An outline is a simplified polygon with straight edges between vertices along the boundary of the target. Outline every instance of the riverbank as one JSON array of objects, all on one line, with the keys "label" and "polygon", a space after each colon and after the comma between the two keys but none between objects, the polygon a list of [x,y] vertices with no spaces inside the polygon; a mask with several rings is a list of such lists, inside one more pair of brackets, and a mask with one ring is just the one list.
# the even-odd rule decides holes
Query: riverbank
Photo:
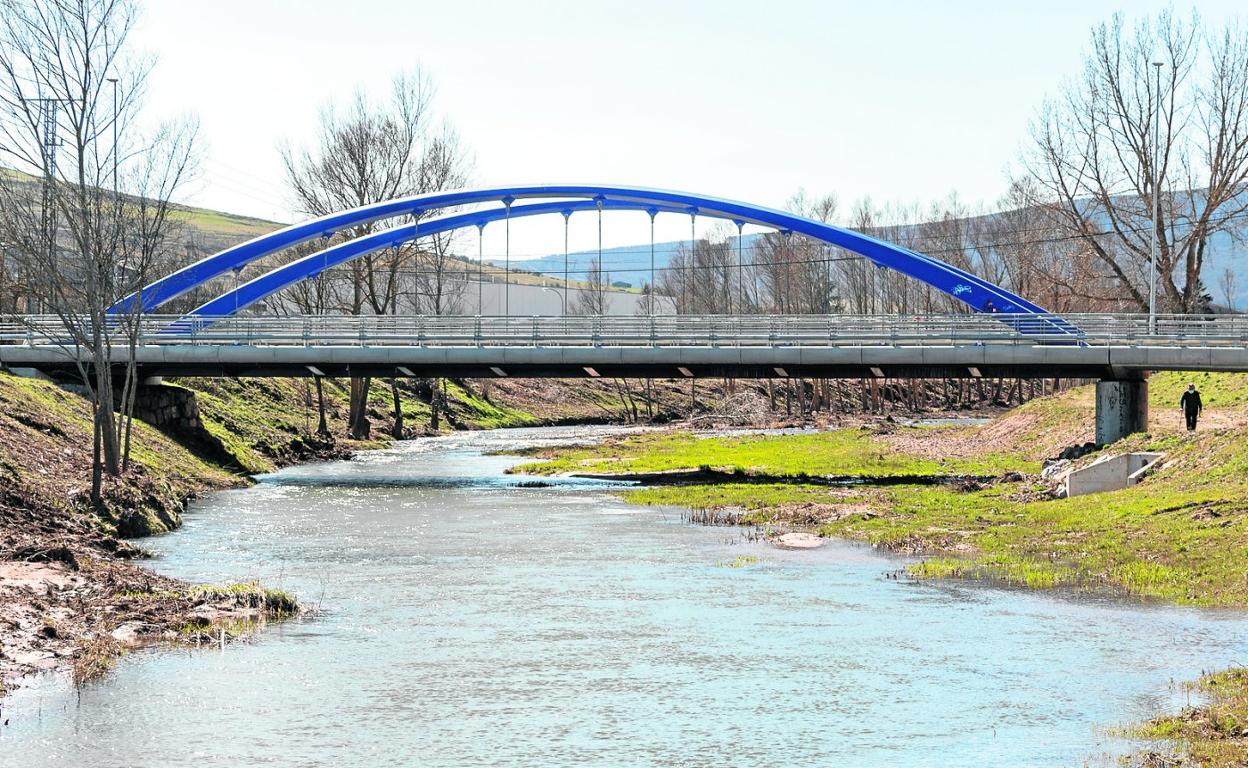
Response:
[{"label": "riverbank", "polygon": [[88,502],[91,453],[91,419],[88,401],[49,382],[0,374],[0,693],[26,675],[49,670],[68,672],[78,684],[105,673],[120,652],[156,642],[200,643],[208,636],[237,635],[260,623],[298,612],[298,603],[291,596],[253,584],[195,586],[154,574],[140,564],[147,553],[127,540],[175,530],[187,500],[199,494],[244,484],[247,478],[196,451],[203,443],[185,444],[139,421],[135,425],[131,468],[125,477],[105,482],[103,507],[94,510]]},{"label": "riverbank", "polygon": [[[1093,728],[1147,717],[1143,703],[1168,680],[1195,677],[1204,664],[1243,658],[1248,619],[1101,601],[1053,600],[1018,591],[909,584],[886,578],[898,561],[836,540],[811,552],[784,551],[725,529],[681,524],[669,510],[629,507],[597,481],[531,481],[503,471],[517,461],[501,453],[520,446],[597,439],[626,429],[587,427],[488,431],[412,441],[350,460],[290,467],[246,488],[214,493],[195,504],[184,531],[144,542],[160,555],[152,568],[193,583],[250,575],[291,589],[319,608],[315,620],[290,622],[220,651],[135,653],[102,681],[76,690],[51,675],[5,701],[0,751],[21,765],[166,765],[186,758],[213,765],[316,763],[368,766],[379,743],[391,754],[421,754],[437,765],[505,763],[523,765],[632,764],[641,753],[669,763],[857,765],[921,764],[935,753],[949,764],[1079,765],[1088,753],[1122,750],[1124,743]],[[137,740],[133,723],[162,723]],[[742,730],[768,733],[761,739],[737,739]]]},{"label": "riverbank", "polygon": [[[155,642],[200,643],[208,634],[240,634],[258,622],[284,617],[299,609],[292,597],[254,584],[202,587],[156,576],[141,564],[146,552],[129,541],[178,529],[186,502],[199,494],[250,484],[250,475],[304,462],[347,458],[356,452],[388,445],[399,410],[404,438],[431,434],[431,403],[436,396],[429,381],[373,381],[368,411],[376,440],[345,440],[349,393],[346,381],[324,379],[320,390],[308,379],[172,379],[158,389],[162,430],[136,420],[131,469],[121,478],[107,482],[101,510],[88,505],[91,434],[90,410],[86,399],[50,382],[0,373],[0,694],[22,676],[49,670],[70,672],[78,682],[104,672],[118,652]],[[447,381],[441,383],[440,431],[571,423],[675,419],[689,403],[688,389],[676,382],[655,382],[641,390],[635,382],[587,381],[574,388],[553,381]],[[327,434],[318,434],[322,400]],[[716,394],[716,387],[702,387],[703,394]]]},{"label": "riverbank", "polygon": [[579,474],[623,478],[701,470],[710,480],[653,484],[624,494],[628,501],[733,512],[745,524],[808,528],[822,535],[867,541],[882,549],[927,557],[911,569],[912,576],[1000,581],[1035,588],[1072,588],[1199,605],[1242,607],[1248,605],[1248,584],[1242,565],[1248,555],[1248,479],[1248,382],[1237,376],[1198,377],[1209,405],[1201,431],[1185,433],[1174,405],[1185,378],[1159,374],[1152,385],[1153,430],[1078,460],[1079,467],[1103,455],[1135,450],[1161,451],[1167,455],[1157,471],[1131,489],[1065,499],[1055,498],[1039,476],[1042,461],[1090,438],[1093,404],[1089,387],[1030,402],[988,423],[970,426],[901,426],[886,422],[806,434],[705,437],[683,431],[637,435],[588,446],[528,452],[543,462],[518,466],[515,471],[539,474]]}]

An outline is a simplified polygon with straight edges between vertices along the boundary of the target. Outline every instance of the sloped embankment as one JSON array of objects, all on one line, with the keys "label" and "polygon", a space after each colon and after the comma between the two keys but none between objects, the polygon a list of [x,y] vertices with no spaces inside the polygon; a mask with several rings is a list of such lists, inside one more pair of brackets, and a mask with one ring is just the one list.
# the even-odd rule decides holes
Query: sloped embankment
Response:
[{"label": "sloped embankment", "polygon": [[116,654],[127,648],[161,640],[188,641],[212,627],[264,620],[298,610],[290,597],[255,585],[231,590],[205,591],[155,574],[134,562],[144,553],[121,538],[168,531],[180,525],[182,505],[189,496],[241,482],[238,476],[206,461],[176,441],[145,424],[136,422],[131,467],[125,478],[106,483],[103,507],[93,510],[88,501],[92,442],[90,407],[85,400],[50,383],[0,374],[0,690],[18,676],[43,669],[72,669],[75,680],[82,682],[107,670]]}]

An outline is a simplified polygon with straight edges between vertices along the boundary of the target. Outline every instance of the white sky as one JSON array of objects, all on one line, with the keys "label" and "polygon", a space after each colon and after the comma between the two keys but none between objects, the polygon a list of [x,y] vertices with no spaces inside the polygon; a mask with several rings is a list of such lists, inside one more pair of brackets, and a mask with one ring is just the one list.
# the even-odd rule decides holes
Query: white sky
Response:
[{"label": "white sky", "polygon": [[[319,110],[330,101],[347,99],[357,85],[383,94],[393,73],[420,64],[438,86],[436,109],[456,127],[475,159],[473,185],[548,182],[606,182],[678,189],[779,207],[801,186],[812,194],[837,193],[845,212],[855,198],[927,202],[956,190],[965,201],[990,203],[1000,195],[1039,103],[1077,70],[1091,27],[1125,4],[1100,0],[823,2],[764,0],[590,2],[522,0],[504,2],[379,0],[148,0],[134,43],[159,58],[149,89],[149,115],[197,114],[206,160],[187,203],[285,221],[296,220],[283,184],[276,146],[285,139],[298,145],[312,139]],[[562,219],[557,216],[512,223],[512,258],[562,250]],[[648,218],[641,212],[608,215],[604,244],[608,247],[648,240]],[[572,217],[572,250],[597,246],[593,214]],[[1208,0],[1197,7],[1211,23],[1233,18],[1238,2]],[[688,237],[688,218],[660,216],[659,240]],[[502,226],[486,228],[486,256],[502,254]],[[1155,12],[1165,1],[1131,0],[1130,13]],[[475,254],[475,234],[463,246]]]}]

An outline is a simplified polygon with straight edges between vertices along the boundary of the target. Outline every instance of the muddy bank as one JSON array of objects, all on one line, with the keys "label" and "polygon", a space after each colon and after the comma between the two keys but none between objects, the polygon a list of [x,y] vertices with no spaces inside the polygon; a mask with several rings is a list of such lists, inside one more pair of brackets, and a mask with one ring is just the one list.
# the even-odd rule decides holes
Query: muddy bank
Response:
[{"label": "muddy bank", "polygon": [[[70,673],[78,682],[106,672],[118,652],[155,642],[198,642],[208,633],[237,633],[249,624],[280,617],[299,610],[293,598],[255,585],[203,588],[159,576],[142,566],[145,551],[126,540],[178,529],[187,500],[203,493],[250,483],[231,456],[221,454],[229,446],[212,433],[173,436],[136,421],[130,466],[123,477],[106,481],[100,506],[90,504],[91,416],[88,401],[51,383],[0,374],[0,690],[16,685],[24,676],[48,670]],[[305,441],[300,457],[316,459],[341,455],[343,448],[332,441]]]}]

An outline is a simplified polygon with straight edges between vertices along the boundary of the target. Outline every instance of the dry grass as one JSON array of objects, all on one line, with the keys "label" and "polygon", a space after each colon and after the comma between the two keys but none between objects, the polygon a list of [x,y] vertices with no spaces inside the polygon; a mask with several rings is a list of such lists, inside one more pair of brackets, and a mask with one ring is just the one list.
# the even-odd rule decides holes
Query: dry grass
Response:
[{"label": "dry grass", "polygon": [[1223,672],[1207,675],[1187,687],[1207,698],[1205,704],[1186,708],[1177,715],[1156,718],[1129,731],[1129,736],[1150,741],[1153,746],[1132,756],[1131,764],[1145,768],[1184,766],[1207,768],[1230,768],[1248,766],[1248,668],[1234,668]]},{"label": "dry grass", "polygon": [[81,644],[74,658],[71,676],[74,686],[80,687],[108,673],[115,666],[117,658],[123,649],[120,643],[107,634],[101,634]]}]

